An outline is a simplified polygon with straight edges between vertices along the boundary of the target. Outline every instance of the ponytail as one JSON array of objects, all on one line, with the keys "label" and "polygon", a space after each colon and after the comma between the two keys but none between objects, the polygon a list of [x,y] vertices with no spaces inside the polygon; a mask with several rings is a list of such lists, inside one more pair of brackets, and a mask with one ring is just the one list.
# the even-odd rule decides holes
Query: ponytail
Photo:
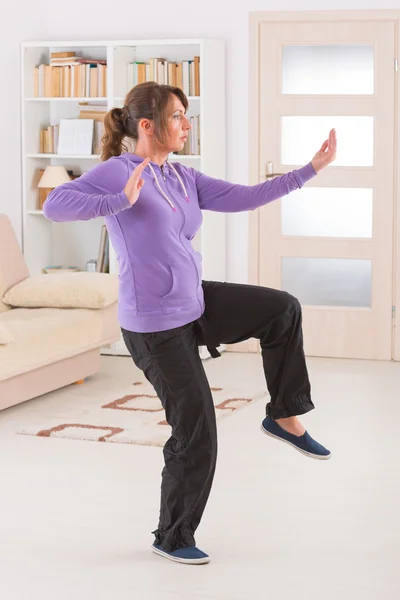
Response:
[{"label": "ponytail", "polygon": [[120,108],[113,108],[105,114],[104,125],[105,133],[101,140],[102,144],[101,160],[105,161],[114,156],[118,156],[128,151],[128,148],[124,142],[124,140],[126,133],[123,116],[123,110]]}]

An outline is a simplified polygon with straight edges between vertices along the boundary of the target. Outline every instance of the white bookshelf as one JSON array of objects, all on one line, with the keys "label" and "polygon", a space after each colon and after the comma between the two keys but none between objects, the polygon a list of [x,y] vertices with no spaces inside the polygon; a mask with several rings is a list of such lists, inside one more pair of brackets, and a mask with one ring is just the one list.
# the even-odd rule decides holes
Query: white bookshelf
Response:
[{"label": "white bookshelf", "polygon": [[[51,264],[75,265],[84,270],[86,261],[97,256],[103,218],[70,223],[54,223],[44,218],[42,211],[38,210],[39,195],[37,185],[39,178],[39,170],[50,164],[61,164],[78,175],[92,168],[99,160],[99,155],[76,155],[72,156],[40,153],[39,134],[42,127],[59,124],[60,118],[76,118],[79,114],[79,102],[102,102],[108,111],[113,107],[123,105],[124,98],[129,89],[127,80],[128,64],[134,61],[147,61],[154,57],[162,57],[171,61],[189,60],[200,55],[200,96],[189,96],[188,116],[200,114],[201,155],[170,156],[170,160],[187,164],[213,177],[225,179],[225,49],[223,41],[210,39],[158,39],[152,40],[80,41],[49,41],[29,42],[21,44],[21,116],[23,251],[31,274],[39,274],[44,266]],[[107,59],[107,95],[100,98],[34,98],[33,85],[34,67],[44,63],[49,64],[50,54],[58,51],[75,51],[77,55],[87,58]],[[203,255],[203,278],[224,281],[226,277],[226,214],[205,211],[203,225],[193,242],[194,248]],[[102,350],[105,354],[128,354],[122,339],[118,342]],[[111,247],[110,260],[110,271],[117,274],[118,266]]]}]

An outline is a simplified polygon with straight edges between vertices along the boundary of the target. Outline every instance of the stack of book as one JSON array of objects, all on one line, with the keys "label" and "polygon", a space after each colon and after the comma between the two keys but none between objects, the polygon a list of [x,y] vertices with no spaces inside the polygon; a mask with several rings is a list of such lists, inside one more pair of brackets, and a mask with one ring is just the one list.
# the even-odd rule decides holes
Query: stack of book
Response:
[{"label": "stack of book", "polygon": [[107,61],[102,59],[90,59],[76,56],[75,52],[56,52],[51,54],[50,65],[42,64],[34,68],[34,97],[102,97],[106,96],[107,75]]},{"label": "stack of book", "polygon": [[45,129],[41,129],[40,134],[40,153],[57,153],[58,146],[59,130],[59,124],[54,126],[49,126]]},{"label": "stack of book", "polygon": [[166,84],[181,88],[187,96],[200,96],[200,57],[196,56],[193,60],[183,61],[179,63],[169,61],[163,58],[151,58],[149,63],[141,62],[136,62],[128,64],[128,83],[130,89],[138,84],[150,81],[154,81],[160,84]]},{"label": "stack of book", "polygon": [[[79,119],[89,119],[93,121],[93,126],[92,145],[91,152],[94,154],[100,154],[102,145],[101,141],[104,134],[104,118],[107,112],[107,111],[104,105],[86,102],[88,103],[79,103],[80,112],[79,115]],[[57,153],[59,148],[60,129],[59,125],[44,127],[40,132],[40,153]]]},{"label": "stack of book", "polygon": [[102,147],[102,142],[101,141],[105,133],[104,128],[104,119],[107,112],[105,105],[91,103],[79,103],[80,112],[79,117],[81,119],[94,119],[93,144],[93,154],[100,154]]}]

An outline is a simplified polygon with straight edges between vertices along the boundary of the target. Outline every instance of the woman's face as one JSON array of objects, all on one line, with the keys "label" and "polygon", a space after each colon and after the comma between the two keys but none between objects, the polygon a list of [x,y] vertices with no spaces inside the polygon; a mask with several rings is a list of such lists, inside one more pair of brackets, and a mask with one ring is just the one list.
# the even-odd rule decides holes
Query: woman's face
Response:
[{"label": "woman's face", "polygon": [[168,110],[168,123],[167,128],[168,132],[167,145],[166,151],[170,152],[179,151],[183,149],[184,145],[189,133],[191,126],[189,121],[185,115],[185,109],[178,97],[173,94],[171,96],[171,101]]}]

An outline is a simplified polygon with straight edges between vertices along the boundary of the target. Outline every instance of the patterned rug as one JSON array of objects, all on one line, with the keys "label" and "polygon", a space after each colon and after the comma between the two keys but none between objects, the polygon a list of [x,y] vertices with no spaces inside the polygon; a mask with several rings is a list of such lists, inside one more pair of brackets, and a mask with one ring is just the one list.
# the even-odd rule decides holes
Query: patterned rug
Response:
[{"label": "patterned rug", "polygon": [[[143,380],[136,380],[128,387],[123,388],[120,392],[109,393],[99,399],[96,395],[72,397],[61,403],[50,399],[43,404],[33,423],[17,433],[24,435],[29,435],[47,438],[64,438],[93,441],[158,446],[162,447],[170,436],[171,429],[165,419],[165,414],[160,401],[150,383],[143,376]],[[266,394],[265,387],[244,382],[231,388],[227,386],[221,387],[217,385],[211,387],[217,420],[225,418]]]}]

